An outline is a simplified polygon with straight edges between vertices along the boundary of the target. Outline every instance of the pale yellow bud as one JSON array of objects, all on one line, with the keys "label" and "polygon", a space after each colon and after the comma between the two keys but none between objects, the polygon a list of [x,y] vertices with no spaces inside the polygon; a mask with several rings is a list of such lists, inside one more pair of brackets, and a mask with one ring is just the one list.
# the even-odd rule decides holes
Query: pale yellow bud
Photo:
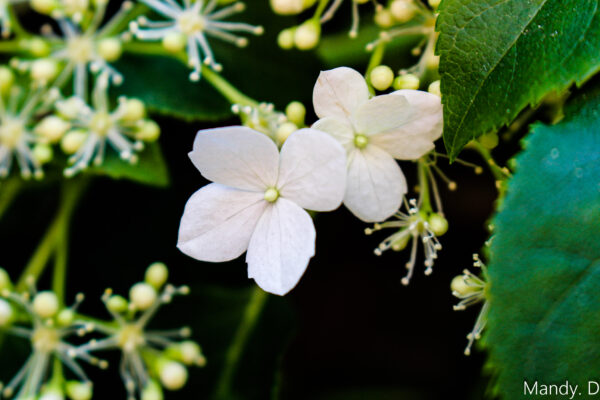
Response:
[{"label": "pale yellow bud", "polygon": [[379,65],[372,70],[370,74],[370,81],[374,88],[380,91],[387,90],[392,84],[394,80],[394,73],[391,68],[385,65]]},{"label": "pale yellow bud", "polygon": [[63,152],[68,155],[76,153],[86,141],[88,135],[86,131],[80,130],[74,130],[66,133],[63,137],[60,144]]},{"label": "pale yellow bud", "polygon": [[308,50],[312,49],[318,45],[320,38],[321,27],[318,21],[312,20],[308,20],[296,28],[294,35],[294,42],[296,47],[301,50]]},{"label": "pale yellow bud", "polygon": [[168,51],[172,53],[177,53],[181,51],[185,48],[187,42],[187,38],[184,34],[177,32],[172,32],[163,37],[162,43],[163,47]]},{"label": "pale yellow bud", "polygon": [[109,62],[113,62],[117,60],[121,57],[122,53],[122,43],[119,39],[115,38],[106,38],[101,40],[98,44],[97,52],[105,61]]}]

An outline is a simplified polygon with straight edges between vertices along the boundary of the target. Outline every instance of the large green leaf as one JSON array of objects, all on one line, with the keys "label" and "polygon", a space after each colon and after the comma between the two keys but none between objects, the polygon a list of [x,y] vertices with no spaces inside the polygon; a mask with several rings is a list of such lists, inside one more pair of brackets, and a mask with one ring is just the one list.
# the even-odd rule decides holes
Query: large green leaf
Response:
[{"label": "large green leaf", "polygon": [[550,91],[561,91],[574,82],[580,84],[600,68],[600,12],[598,0],[445,0],[441,5],[437,26],[440,33],[437,50],[441,57],[440,68],[444,108],[444,142],[449,153],[453,159],[469,140],[510,122],[529,104],[535,104]]},{"label": "large green leaf", "polygon": [[[600,317],[600,248],[598,238],[600,231],[600,95],[582,96],[567,109],[565,121],[553,126],[537,125],[526,142],[526,150],[517,158],[517,171],[508,188],[508,194],[495,221],[495,233],[491,247],[491,264],[489,268],[491,310],[489,315],[487,344],[491,353],[491,363],[498,371],[498,389],[505,399],[522,398],[525,379],[531,387],[536,380],[540,384],[561,384],[568,380],[587,395],[587,380],[597,380],[600,369]],[[546,398],[569,398],[559,396]]]}]

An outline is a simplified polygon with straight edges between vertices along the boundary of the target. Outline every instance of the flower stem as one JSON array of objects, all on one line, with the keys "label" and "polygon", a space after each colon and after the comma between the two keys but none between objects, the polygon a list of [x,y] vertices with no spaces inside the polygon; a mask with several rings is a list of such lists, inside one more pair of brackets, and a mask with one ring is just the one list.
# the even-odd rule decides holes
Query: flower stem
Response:
[{"label": "flower stem", "polygon": [[0,185],[0,219],[9,208],[17,196],[21,188],[22,183],[21,179],[13,178],[6,181]]},{"label": "flower stem", "polygon": [[25,30],[22,26],[14,11],[13,7],[7,7],[7,9],[9,16],[11,24],[11,28],[15,35],[21,38],[32,36],[32,35]]},{"label": "flower stem", "polygon": [[226,353],[224,366],[217,384],[213,399],[230,399],[232,396],[232,382],[235,372],[251,333],[255,327],[268,298],[268,294],[256,286],[251,295],[245,310],[240,324]]},{"label": "flower stem", "polygon": [[376,46],[372,54],[365,74],[365,78],[369,88],[369,90],[374,96],[375,91],[371,83],[370,76],[373,69],[381,64],[384,56],[386,44],[384,41],[380,41]]},{"label": "flower stem", "polygon": [[428,172],[426,162],[423,160],[418,160],[418,173],[420,194],[419,201],[419,205],[421,210],[425,212],[431,212],[432,210],[430,198],[429,183],[427,176]]},{"label": "flower stem", "polygon": [[63,305],[65,301],[65,293],[66,275],[68,258],[69,234],[69,224],[65,224],[59,235],[56,246],[56,250],[54,264],[52,287],[53,290]]},{"label": "flower stem", "polygon": [[491,152],[478,141],[474,140],[469,144],[473,144],[471,148],[477,151],[485,161],[489,167],[495,179],[499,181],[503,181],[507,179],[511,176],[509,172],[504,168],[501,168],[494,160],[491,154]]},{"label": "flower stem", "polygon": [[20,278],[16,287],[17,291],[25,291],[30,279],[36,281],[43,272],[48,263],[49,259],[54,255],[59,240],[66,231],[78,201],[87,186],[88,180],[84,177],[78,179],[68,180],[64,182],[61,198],[61,203],[58,211],[54,219],[24,270]]}]

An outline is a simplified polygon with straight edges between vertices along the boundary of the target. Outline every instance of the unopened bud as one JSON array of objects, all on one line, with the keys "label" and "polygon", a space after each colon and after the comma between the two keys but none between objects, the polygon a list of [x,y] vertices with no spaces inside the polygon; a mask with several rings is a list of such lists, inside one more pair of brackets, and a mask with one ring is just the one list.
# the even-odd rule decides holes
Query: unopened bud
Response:
[{"label": "unopened bud", "polygon": [[163,37],[162,43],[163,47],[168,51],[172,53],[177,53],[181,51],[185,48],[187,42],[187,38],[184,34],[177,32],[171,32]]},{"label": "unopened bud", "polygon": [[86,131],[82,130],[72,130],[74,131],[67,132],[62,139],[60,145],[63,152],[68,155],[76,153],[86,141],[88,135]]},{"label": "unopened bud", "polygon": [[33,310],[39,317],[44,318],[51,318],[55,316],[59,309],[59,302],[58,298],[54,292],[49,291],[45,291],[37,294],[33,301]]},{"label": "unopened bud", "polygon": [[435,95],[439,97],[441,97],[440,80],[437,80],[433,82],[428,86],[428,92]]},{"label": "unopened bud", "polygon": [[56,0],[31,0],[30,3],[32,9],[42,14],[49,15],[55,10],[58,5],[58,1]]},{"label": "unopened bud", "polygon": [[116,38],[106,38],[99,41],[97,50],[99,54],[105,61],[109,62],[113,62],[117,60],[121,57],[122,53],[122,44],[120,40]]},{"label": "unopened bud", "polygon": [[390,6],[390,11],[393,16],[398,22],[403,23],[410,21],[414,16],[417,10],[415,6],[411,0],[394,0]]},{"label": "unopened bud", "polygon": [[301,50],[308,50],[312,49],[318,45],[320,39],[321,27],[319,22],[314,20],[308,20],[296,28],[294,35],[294,42],[296,47]]},{"label": "unopened bud", "polygon": [[73,310],[69,309],[64,309],[58,313],[57,318],[57,322],[59,326],[67,327],[68,326],[72,324],[75,318],[75,314]]},{"label": "unopened bud", "polygon": [[32,153],[34,159],[40,164],[45,164],[49,162],[53,159],[53,152],[52,147],[47,144],[39,143],[34,146]]},{"label": "unopened bud", "polygon": [[135,307],[138,310],[144,311],[151,307],[157,298],[157,293],[155,289],[150,285],[146,283],[138,283],[133,286],[130,290],[129,297],[131,302]]},{"label": "unopened bud", "polygon": [[276,132],[276,137],[277,143],[281,144],[285,142],[290,135],[294,132],[298,130],[298,128],[294,123],[290,122],[286,122],[280,126],[279,127]]},{"label": "unopened bud", "polygon": [[68,395],[70,399],[75,400],[90,400],[93,394],[92,387],[91,383],[80,382],[76,381],[71,381],[66,383],[66,390]]},{"label": "unopened bud", "polygon": [[108,300],[106,304],[107,308],[111,311],[118,314],[122,313],[126,311],[127,311],[129,304],[127,300],[123,297],[118,295],[112,295]]},{"label": "unopened bud", "polygon": [[437,236],[442,236],[447,232],[449,224],[446,218],[439,214],[435,213],[429,216],[428,223],[432,232]]},{"label": "unopened bud", "polygon": [[412,74],[404,74],[406,75],[401,75],[396,78],[394,82],[394,88],[398,90],[404,89],[408,89],[415,90],[419,88],[420,84],[420,79],[416,75]]},{"label": "unopened bud", "polygon": [[370,74],[370,79],[371,83],[375,89],[380,91],[387,90],[392,84],[394,80],[394,73],[391,68],[385,65],[379,65],[372,70]]},{"label": "unopened bud", "polygon": [[302,103],[297,101],[293,101],[287,105],[286,110],[285,108],[285,113],[289,121],[292,122],[298,126],[303,126],[305,121],[306,112],[306,108]]},{"label": "unopened bud", "polygon": [[50,115],[44,118],[34,129],[34,131],[36,134],[41,136],[51,143],[55,143],[59,141],[68,130],[70,128],[70,124],[59,117]]},{"label": "unopened bud", "polygon": [[57,75],[58,69],[57,63],[53,60],[49,59],[40,59],[33,62],[31,68],[31,75],[32,79],[43,83],[47,83],[54,79]]},{"label": "unopened bud", "polygon": [[11,323],[13,319],[14,315],[14,313],[11,305],[6,300],[2,299],[0,299],[0,328],[5,327]]},{"label": "unopened bud", "polygon": [[8,67],[4,66],[0,66],[0,93],[4,94],[8,93],[14,82],[15,78],[15,76],[12,70]]},{"label": "unopened bud", "polygon": [[162,385],[166,388],[170,390],[178,390],[182,388],[187,382],[188,374],[187,370],[183,364],[173,361],[165,361],[159,368],[159,375]]},{"label": "unopened bud", "polygon": [[156,289],[160,289],[167,281],[169,273],[167,266],[161,262],[157,262],[150,265],[146,271],[145,278],[145,282],[151,285]]},{"label": "unopened bud", "polygon": [[391,27],[394,23],[394,19],[393,15],[390,10],[383,8],[375,13],[375,15],[374,20],[377,25],[382,28],[387,28]]},{"label": "unopened bud", "polygon": [[134,98],[124,100],[125,112],[121,119],[131,122],[135,122],[140,120],[144,118],[146,114],[146,110],[145,105],[141,100]]},{"label": "unopened bud", "polygon": [[141,400],[163,400],[164,398],[162,388],[159,383],[154,380],[149,380],[143,390],[142,389]]},{"label": "unopened bud", "polygon": [[143,120],[142,123],[137,130],[135,135],[136,139],[145,141],[146,142],[152,142],[156,141],[159,137],[161,132],[159,125],[155,122],[151,120]]},{"label": "unopened bud", "polygon": [[294,44],[296,28],[287,28],[289,29],[285,29],[280,32],[277,38],[277,42],[280,48],[287,50],[294,48]]}]

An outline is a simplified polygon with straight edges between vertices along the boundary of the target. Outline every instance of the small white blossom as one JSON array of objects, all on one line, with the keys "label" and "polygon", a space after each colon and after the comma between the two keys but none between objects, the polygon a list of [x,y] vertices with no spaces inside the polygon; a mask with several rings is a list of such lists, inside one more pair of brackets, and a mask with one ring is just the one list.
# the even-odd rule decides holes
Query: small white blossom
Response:
[{"label": "small white blossom", "polygon": [[188,201],[181,221],[178,246],[184,253],[201,261],[222,262],[235,259],[247,251],[248,275],[265,291],[280,295],[286,294],[298,283],[315,251],[315,230],[311,217],[304,209],[319,211],[331,211],[340,206],[343,197],[345,182],[345,157],[343,148],[327,134],[313,129],[302,129],[290,135],[283,145],[280,153],[275,143],[263,134],[246,127],[228,127],[198,132],[190,158],[204,177],[214,182],[197,191]]},{"label": "small white blossom", "polygon": [[408,191],[405,178],[395,159],[402,160],[416,160],[434,149],[434,141],[442,135],[442,108],[440,98],[426,92],[411,90],[400,90],[388,95],[382,95],[370,98],[368,87],[363,77],[355,70],[345,67],[332,70],[321,72],[314,89],[313,100],[316,113],[320,119],[314,124],[313,128],[329,133],[344,146],[348,154],[348,173],[344,204],[356,216],[366,222],[375,222],[385,220],[399,210],[404,194]]},{"label": "small white blossom", "polygon": [[183,6],[175,0],[140,0],[166,18],[166,21],[150,21],[145,17],[141,17],[131,25],[131,29],[137,38],[143,40],[162,40],[166,48],[175,52],[186,48],[189,66],[194,69],[189,78],[195,81],[200,79],[202,62],[218,72],[222,67],[216,62],[207,37],[213,37],[243,47],[249,42],[246,38],[235,35],[231,32],[245,32],[260,35],[263,31],[263,27],[237,22],[226,22],[222,20],[232,15],[242,12],[245,8],[244,3],[238,2],[217,10],[218,0],[199,0],[195,1],[185,0]]}]

